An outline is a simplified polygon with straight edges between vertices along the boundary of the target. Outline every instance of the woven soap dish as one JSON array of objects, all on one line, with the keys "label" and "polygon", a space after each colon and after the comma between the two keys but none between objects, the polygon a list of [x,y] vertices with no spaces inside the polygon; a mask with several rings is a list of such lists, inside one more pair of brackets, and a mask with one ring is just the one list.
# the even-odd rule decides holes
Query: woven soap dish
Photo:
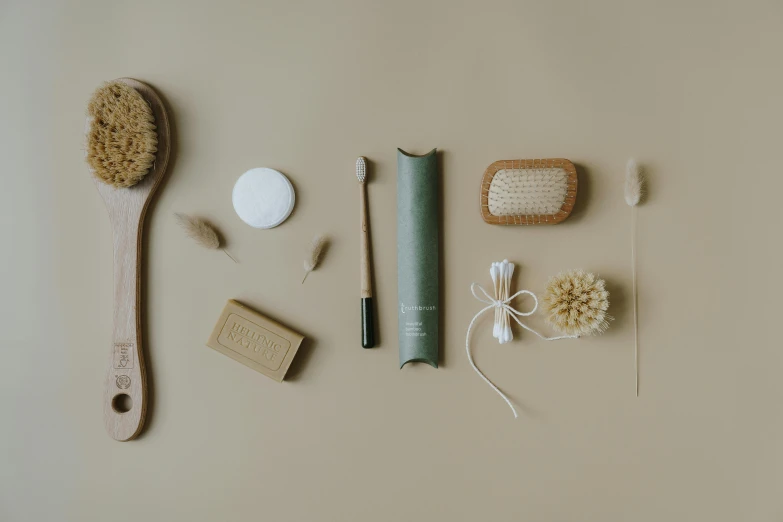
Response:
[{"label": "woven soap dish", "polygon": [[480,209],[482,217],[488,224],[511,225],[556,224],[561,222],[569,216],[573,208],[577,192],[577,174],[573,163],[566,159],[557,158],[553,159],[502,160],[492,163],[486,170],[482,178],[480,198]]}]

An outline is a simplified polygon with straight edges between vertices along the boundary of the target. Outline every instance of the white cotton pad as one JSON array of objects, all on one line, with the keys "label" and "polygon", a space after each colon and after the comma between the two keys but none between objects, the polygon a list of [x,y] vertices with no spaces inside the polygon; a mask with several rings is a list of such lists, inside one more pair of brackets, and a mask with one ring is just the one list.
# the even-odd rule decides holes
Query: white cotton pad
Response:
[{"label": "white cotton pad", "polygon": [[256,168],[246,171],[235,183],[232,194],[232,203],[237,214],[241,219],[252,227],[266,229],[278,226],[288,218],[294,208],[295,200],[295,195],[293,187],[289,180],[284,174],[269,168]]}]

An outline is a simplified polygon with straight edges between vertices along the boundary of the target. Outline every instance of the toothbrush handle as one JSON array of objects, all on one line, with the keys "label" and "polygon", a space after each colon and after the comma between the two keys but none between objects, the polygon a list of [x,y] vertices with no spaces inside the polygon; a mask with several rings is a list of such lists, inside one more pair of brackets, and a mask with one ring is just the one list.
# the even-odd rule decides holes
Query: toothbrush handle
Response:
[{"label": "toothbrush handle", "polygon": [[141,342],[140,294],[140,274],[142,215],[137,219],[127,219],[113,222],[114,246],[114,296],[113,341],[107,368],[103,403],[105,428],[111,437],[119,441],[130,441],[139,434],[144,424],[147,398],[146,375]]},{"label": "toothbrush handle", "polygon": [[367,192],[365,183],[360,183],[360,209],[361,231],[360,239],[361,261],[361,308],[362,330],[362,344],[363,348],[371,348],[375,346],[373,301],[372,284],[371,285],[372,277],[370,257],[369,226],[367,207]]},{"label": "toothbrush handle", "polygon": [[374,325],[373,314],[374,316],[373,298],[362,298],[361,301],[362,327],[362,348],[372,348],[375,346]]}]

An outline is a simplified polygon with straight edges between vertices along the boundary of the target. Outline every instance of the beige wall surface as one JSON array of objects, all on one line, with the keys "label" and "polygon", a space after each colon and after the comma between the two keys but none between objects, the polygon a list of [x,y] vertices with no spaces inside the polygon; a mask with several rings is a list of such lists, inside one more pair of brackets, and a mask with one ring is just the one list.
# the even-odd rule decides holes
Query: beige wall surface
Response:
[{"label": "beige wall surface", "polygon": [[[0,249],[0,521],[130,521],[135,520],[436,521],[783,521],[783,351],[781,347],[781,182],[783,6],[780,1],[574,1],[220,2],[88,0],[0,2]],[[167,179],[148,215],[146,346],[153,392],[146,431],[134,442],[116,443],[105,434],[102,421],[102,382],[112,334],[112,236],[104,206],[84,165],[82,136],[87,98],[100,83],[123,75],[149,82],[166,98],[176,129],[176,151]],[[420,365],[397,369],[396,236],[396,146],[419,154],[438,146],[443,173],[444,326],[441,369]],[[548,344],[519,330],[513,343],[500,346],[491,338],[491,318],[483,320],[472,339],[477,363],[520,406],[520,419],[472,372],[465,355],[465,328],[482,305],[469,294],[470,282],[489,284],[488,265],[505,257],[519,264],[518,287],[541,292],[549,275],[580,266],[606,278],[616,320],[603,336]],[[580,193],[573,217],[556,227],[497,227],[480,220],[477,197],[482,172],[495,159],[567,157],[580,167]],[[308,336],[288,381],[279,384],[204,346],[225,302],[236,297]],[[297,209],[283,226],[263,232],[241,223],[231,207],[231,187],[241,172],[261,165],[286,172],[297,189]],[[364,352],[359,345],[358,202],[353,161],[362,154],[373,162],[370,200],[381,346]],[[641,397],[634,396],[629,209],[622,199],[624,164],[631,155],[647,167],[650,195],[638,213]],[[222,229],[239,264],[195,245],[177,228],[174,211],[206,216]],[[319,231],[333,236],[333,247],[321,267],[301,285],[303,252]],[[528,323],[545,330],[541,316]]]}]

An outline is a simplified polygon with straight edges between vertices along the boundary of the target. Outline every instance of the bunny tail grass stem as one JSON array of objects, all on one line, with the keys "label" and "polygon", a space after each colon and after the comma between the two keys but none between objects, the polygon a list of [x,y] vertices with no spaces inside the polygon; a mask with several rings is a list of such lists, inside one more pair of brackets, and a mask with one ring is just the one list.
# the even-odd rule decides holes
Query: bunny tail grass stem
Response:
[{"label": "bunny tail grass stem", "polygon": [[638,331],[638,310],[636,263],[636,236],[637,206],[640,202],[645,189],[644,177],[641,168],[633,158],[630,158],[626,165],[625,185],[624,189],[625,201],[631,208],[632,212],[631,225],[632,229],[631,242],[632,284],[633,313],[634,329],[634,359],[636,396],[639,397],[639,363],[638,358],[639,354]]},{"label": "bunny tail grass stem", "polygon": [[224,248],[220,249],[231,259],[236,263],[238,263],[238,261]]},{"label": "bunny tail grass stem", "polygon": [[308,255],[303,264],[305,274],[301,284],[303,284],[309,273],[316,269],[319,265],[324,254],[328,246],[329,239],[324,235],[318,235],[313,240],[308,251]]},{"label": "bunny tail grass stem", "polygon": [[631,253],[632,275],[632,288],[633,310],[634,336],[634,355],[635,377],[635,384],[636,396],[639,397],[639,365],[638,358],[639,354],[638,341],[638,326],[637,297],[636,253],[636,225],[637,209],[634,205],[632,208],[632,224]]}]

